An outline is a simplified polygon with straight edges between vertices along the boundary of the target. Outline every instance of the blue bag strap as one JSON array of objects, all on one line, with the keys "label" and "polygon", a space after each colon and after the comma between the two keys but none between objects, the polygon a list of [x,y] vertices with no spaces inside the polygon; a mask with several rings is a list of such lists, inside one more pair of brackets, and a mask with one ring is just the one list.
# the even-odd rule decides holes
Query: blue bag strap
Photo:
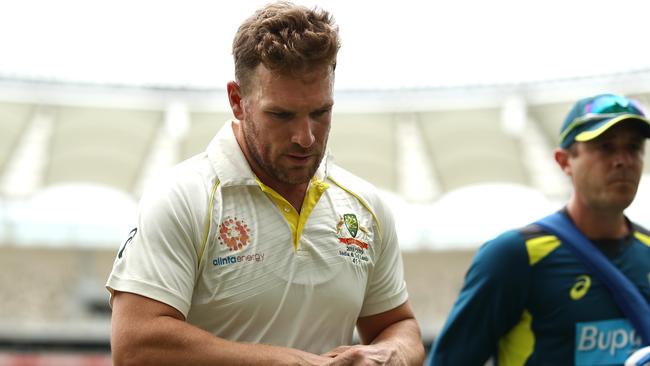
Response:
[{"label": "blue bag strap", "polygon": [[616,303],[633,325],[642,338],[644,345],[650,345],[650,305],[641,294],[638,288],[593,245],[577,228],[573,222],[562,212],[556,212],[539,220],[535,223],[547,231],[556,235],[594,274],[605,284],[612,294]]}]

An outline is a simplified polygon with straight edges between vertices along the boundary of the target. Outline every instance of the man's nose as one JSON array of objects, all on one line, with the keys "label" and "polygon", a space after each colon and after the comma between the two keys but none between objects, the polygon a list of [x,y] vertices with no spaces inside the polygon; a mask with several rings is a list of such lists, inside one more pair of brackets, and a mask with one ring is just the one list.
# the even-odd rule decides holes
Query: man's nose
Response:
[{"label": "man's nose", "polygon": [[313,133],[312,122],[308,116],[303,118],[297,119],[292,127],[292,142],[299,145],[304,148],[310,147],[315,141],[315,137]]},{"label": "man's nose", "polygon": [[621,148],[616,151],[614,159],[616,166],[629,166],[635,163],[639,158],[639,153],[630,149]]}]

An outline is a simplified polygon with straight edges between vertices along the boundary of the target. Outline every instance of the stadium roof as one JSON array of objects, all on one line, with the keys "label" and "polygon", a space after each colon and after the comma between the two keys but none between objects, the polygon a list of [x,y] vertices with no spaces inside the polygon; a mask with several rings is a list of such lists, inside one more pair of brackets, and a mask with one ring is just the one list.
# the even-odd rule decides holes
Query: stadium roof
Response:
[{"label": "stadium roof", "polygon": [[[339,92],[328,145],[338,163],[383,189],[393,208],[404,249],[474,246],[508,228],[522,225],[556,208],[567,199],[569,184],[550,158],[561,120],[573,101],[580,96],[605,89],[632,95],[647,105],[650,101],[650,72],[505,87],[448,88],[404,91]],[[9,80],[0,79],[0,123],[4,130],[0,137],[0,243],[59,245],[116,245],[134,222],[135,204],[143,189],[173,164],[203,150],[215,132],[232,114],[223,107],[224,91],[210,90],[119,87],[105,85]],[[647,226],[647,215],[641,215],[640,207],[647,207],[649,186],[646,177],[634,207],[629,208],[631,216]],[[650,149],[645,158],[650,161]]]}]

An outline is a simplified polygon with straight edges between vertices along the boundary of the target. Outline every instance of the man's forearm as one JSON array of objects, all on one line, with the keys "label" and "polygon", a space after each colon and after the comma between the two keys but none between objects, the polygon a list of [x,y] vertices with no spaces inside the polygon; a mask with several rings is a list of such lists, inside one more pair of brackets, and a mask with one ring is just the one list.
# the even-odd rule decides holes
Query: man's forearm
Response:
[{"label": "man's forearm", "polygon": [[415,318],[408,318],[394,323],[387,327],[372,340],[371,344],[381,346],[393,347],[399,354],[400,358],[404,360],[407,365],[422,365],[424,360],[424,348],[421,339],[420,331]]},{"label": "man's forearm", "polygon": [[127,365],[194,365],[198,366],[222,364],[233,365],[274,365],[279,364],[311,365],[323,363],[327,358],[294,349],[266,345],[232,342],[215,336],[183,321],[171,317],[163,316],[145,323],[122,326],[113,326],[118,330],[113,334],[112,343],[113,362],[116,366]]}]

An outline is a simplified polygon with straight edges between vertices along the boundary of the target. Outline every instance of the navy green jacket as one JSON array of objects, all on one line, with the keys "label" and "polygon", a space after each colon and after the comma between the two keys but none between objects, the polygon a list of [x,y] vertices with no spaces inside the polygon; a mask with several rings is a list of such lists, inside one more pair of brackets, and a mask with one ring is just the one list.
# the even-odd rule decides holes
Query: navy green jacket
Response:
[{"label": "navy green jacket", "polygon": [[[498,366],[526,365],[622,365],[626,357],[641,345],[641,340],[614,301],[607,288],[557,238],[536,226],[532,225],[521,229],[509,231],[486,243],[479,249],[467,273],[463,287],[440,334],[437,338],[427,361],[427,365],[444,366],[450,365],[481,366],[492,356]],[[630,222],[631,233],[626,239],[593,241],[609,258],[641,291],[646,300],[650,301],[650,231]]]}]

